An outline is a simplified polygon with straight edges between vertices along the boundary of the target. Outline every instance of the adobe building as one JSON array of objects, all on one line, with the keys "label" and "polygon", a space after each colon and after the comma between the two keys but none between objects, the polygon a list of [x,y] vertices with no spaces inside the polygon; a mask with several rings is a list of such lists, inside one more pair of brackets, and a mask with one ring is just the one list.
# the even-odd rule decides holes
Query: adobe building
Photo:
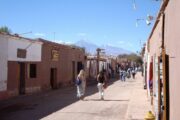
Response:
[{"label": "adobe building", "polygon": [[40,65],[41,67],[41,71],[40,75],[42,80],[42,89],[57,88],[62,87],[60,86],[65,86],[69,85],[74,84],[74,80],[75,80],[78,74],[81,69],[84,69],[85,63],[85,51],[81,48],[78,47],[65,45],[56,43],[41,39],[38,40],[42,42],[43,42],[42,51],[42,61]]},{"label": "adobe building", "polygon": [[51,42],[41,39],[35,40],[18,36],[19,35],[12,35],[4,33],[0,33],[0,91],[0,99],[5,99],[14,96],[38,92],[53,88],[58,88],[62,86],[65,86],[73,84],[76,77],[80,70],[84,68],[85,64],[85,52],[82,48],[65,45],[60,44]]},{"label": "adobe building", "polygon": [[117,64],[117,57],[107,57],[107,61],[109,65],[110,68],[111,66],[111,69],[115,71]]},{"label": "adobe building", "polygon": [[0,99],[6,98],[7,96],[7,72],[8,56],[8,42],[5,37],[4,39],[3,36],[0,32]]},{"label": "adobe building", "polygon": [[153,28],[148,40],[146,47],[147,51],[145,56],[147,72],[146,81],[147,79],[147,86],[152,80],[153,82],[153,86],[152,90],[153,90],[152,95],[153,99],[152,101],[157,120],[179,120],[180,118],[179,114],[180,102],[180,93],[177,91],[180,91],[180,86],[179,88],[180,82],[180,73],[179,75],[180,67],[180,40],[179,42],[180,36],[179,32],[180,30],[180,14],[178,14],[180,10],[180,1],[178,0],[164,0]]},{"label": "adobe building", "polygon": [[99,65],[98,67],[97,64],[97,56],[87,56],[87,67],[86,65],[87,71],[87,77],[89,78],[93,78],[91,80],[97,79],[96,78],[98,73],[103,70],[107,70],[107,60],[106,59],[101,57],[99,59],[99,63],[98,61]]},{"label": "adobe building", "polygon": [[0,87],[1,90],[0,95],[0,99],[4,99],[9,97],[14,96],[21,94],[30,93],[36,91],[40,91],[41,88],[40,83],[41,83],[39,78],[40,77],[36,75],[41,71],[38,68],[38,66],[41,61],[41,52],[42,42],[37,41],[30,39],[21,37],[17,35],[12,35],[4,33],[0,33],[0,58],[2,62],[0,62],[0,77]]}]

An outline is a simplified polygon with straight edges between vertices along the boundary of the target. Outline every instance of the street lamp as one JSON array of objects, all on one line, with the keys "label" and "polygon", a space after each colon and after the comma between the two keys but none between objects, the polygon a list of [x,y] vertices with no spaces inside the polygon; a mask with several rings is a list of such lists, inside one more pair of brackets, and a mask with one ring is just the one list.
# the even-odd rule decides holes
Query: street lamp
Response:
[{"label": "street lamp", "polygon": [[144,21],[145,20],[147,25],[149,26],[150,25],[152,20],[154,20],[154,17],[148,14],[147,13],[147,17],[144,19],[145,18],[140,18],[136,19],[136,27],[138,27],[138,22],[140,21]]}]

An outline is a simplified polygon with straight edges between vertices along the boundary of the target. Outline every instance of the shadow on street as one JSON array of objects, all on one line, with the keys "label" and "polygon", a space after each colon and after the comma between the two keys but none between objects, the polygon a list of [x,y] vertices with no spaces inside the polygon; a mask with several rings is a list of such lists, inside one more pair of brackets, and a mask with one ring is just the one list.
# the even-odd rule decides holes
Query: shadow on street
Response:
[{"label": "shadow on street", "polygon": [[123,101],[130,101],[128,100],[119,100],[107,99],[102,100],[98,99],[85,99],[82,101],[118,101],[116,102]]},{"label": "shadow on street", "polygon": [[[72,87],[66,88],[61,88],[56,90],[52,90],[44,92],[38,93],[31,95],[24,95],[12,98],[7,100],[1,101],[0,102],[0,120],[16,120],[14,119],[21,120],[38,120],[47,116],[69,105],[78,101],[78,100],[76,97],[76,86]],[[96,84],[92,84],[88,86],[87,87],[86,92],[86,96],[88,96],[97,93],[98,91]],[[84,101],[98,101],[98,99],[88,99]],[[108,85],[110,85],[117,80],[111,80],[108,83]],[[128,101],[126,100],[103,100],[106,101]]]}]

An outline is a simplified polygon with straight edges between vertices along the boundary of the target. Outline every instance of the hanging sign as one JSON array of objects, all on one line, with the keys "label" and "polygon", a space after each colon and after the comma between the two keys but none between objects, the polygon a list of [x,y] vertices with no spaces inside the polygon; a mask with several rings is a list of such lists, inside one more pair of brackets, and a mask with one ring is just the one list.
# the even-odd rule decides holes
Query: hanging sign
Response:
[{"label": "hanging sign", "polygon": [[51,51],[52,57],[52,61],[58,61],[59,59],[59,54],[58,50],[53,50]]}]

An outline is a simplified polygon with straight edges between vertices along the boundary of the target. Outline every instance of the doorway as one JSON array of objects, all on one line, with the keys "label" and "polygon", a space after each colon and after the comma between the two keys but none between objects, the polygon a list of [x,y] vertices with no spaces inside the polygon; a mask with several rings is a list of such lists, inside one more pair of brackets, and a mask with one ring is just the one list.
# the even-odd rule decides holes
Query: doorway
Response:
[{"label": "doorway", "polygon": [[79,75],[80,70],[84,68],[83,64],[81,63],[83,62],[77,62],[77,71]]},{"label": "doorway", "polygon": [[72,82],[76,81],[75,80],[75,61],[72,61]]},{"label": "doorway", "polygon": [[169,114],[170,112],[170,99],[169,94],[170,96],[169,87],[169,55],[165,54],[165,80],[166,82],[164,87],[166,88],[164,90],[166,91],[164,91],[166,96],[165,97],[166,100],[165,105],[166,103],[165,107],[166,115],[165,114],[166,120],[169,120],[170,118]]},{"label": "doorway", "polygon": [[159,60],[161,62],[159,62],[160,64],[159,69],[160,67],[159,80],[159,88],[160,86],[159,95],[160,95],[159,98],[159,109],[160,113],[159,118],[160,120],[164,119],[162,120],[169,120],[170,116],[169,117],[170,109],[170,99],[169,94],[170,96],[169,87],[169,55],[165,54],[164,50],[162,54],[162,55]]},{"label": "doorway", "polygon": [[51,68],[50,71],[50,81],[51,87],[52,89],[56,89],[57,87],[56,83],[57,81],[57,68]]},{"label": "doorway", "polygon": [[25,63],[19,63],[19,94],[25,94]]}]

